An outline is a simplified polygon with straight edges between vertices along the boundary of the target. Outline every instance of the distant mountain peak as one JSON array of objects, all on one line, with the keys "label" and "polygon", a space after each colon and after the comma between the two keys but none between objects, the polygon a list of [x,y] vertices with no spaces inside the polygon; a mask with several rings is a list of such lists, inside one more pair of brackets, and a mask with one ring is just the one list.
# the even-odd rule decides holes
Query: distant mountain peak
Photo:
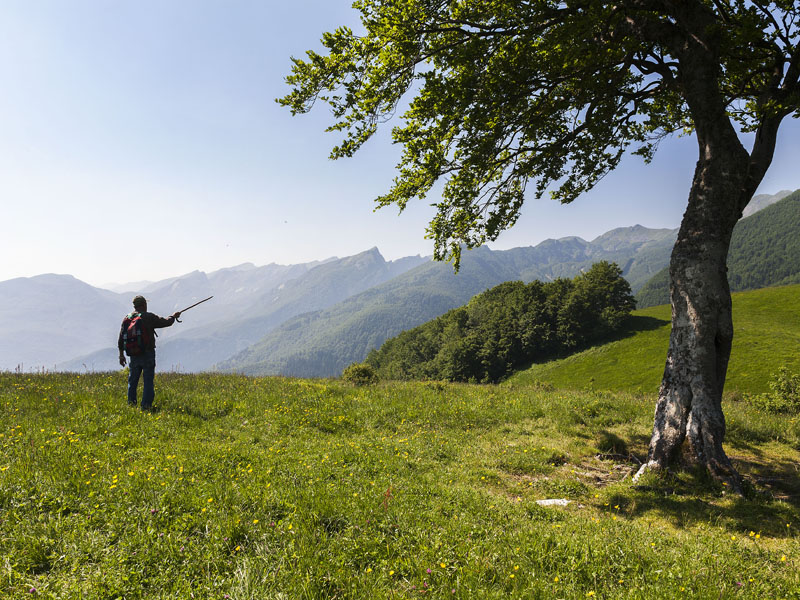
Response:
[{"label": "distant mountain peak", "polygon": [[793,192],[789,190],[782,190],[777,193],[772,195],[768,194],[760,194],[753,196],[753,197],[745,208],[743,212],[742,218],[745,218],[783,199]]},{"label": "distant mountain peak", "polygon": [[567,236],[559,238],[548,238],[540,242],[539,246],[545,245],[549,245],[561,243],[575,242],[584,243],[588,243],[584,239],[578,236]]},{"label": "distant mountain peak", "polygon": [[237,272],[248,271],[252,270],[256,268],[255,264],[251,262],[246,262],[234,266],[222,268],[215,271],[210,274],[212,275],[217,273],[232,272]]},{"label": "distant mountain peak", "polygon": [[44,282],[45,281],[56,281],[73,280],[77,280],[73,275],[67,274],[49,273],[45,273],[28,278],[34,281]]},{"label": "distant mountain peak", "polygon": [[148,280],[141,281],[120,283],[110,282],[100,285],[99,288],[111,291],[117,293],[124,293],[136,290],[145,289],[153,284],[155,282]]},{"label": "distant mountain peak", "polygon": [[595,248],[600,248],[605,251],[618,250],[626,248],[640,247],[650,243],[659,242],[668,238],[673,238],[678,230],[672,229],[652,229],[638,224],[633,226],[627,227],[616,228],[601,235],[591,241],[590,245]]},{"label": "distant mountain peak", "polygon": [[362,252],[342,259],[343,264],[350,264],[363,262],[364,260],[375,261],[381,263],[385,263],[386,261],[376,246]]}]

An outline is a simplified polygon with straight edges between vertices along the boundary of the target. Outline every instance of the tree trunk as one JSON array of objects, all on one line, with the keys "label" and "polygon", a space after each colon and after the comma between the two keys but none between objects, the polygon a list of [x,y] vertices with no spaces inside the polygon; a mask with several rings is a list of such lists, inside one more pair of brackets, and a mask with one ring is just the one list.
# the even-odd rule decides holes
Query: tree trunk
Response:
[{"label": "tree trunk", "polygon": [[647,463],[643,465],[636,477],[651,468],[664,469],[679,455],[684,442],[688,442],[693,458],[708,469],[711,475],[727,484],[734,492],[741,493],[741,479],[723,450],[725,420],[722,409],[722,396],[733,337],[733,326],[726,260],[733,229],[754,190],[748,172],[749,156],[737,140],[724,136],[710,144],[708,139],[701,141],[701,158],[697,165],[688,204],[670,260],[670,291],[672,310],[672,328],[666,364],[655,412],[655,419]]},{"label": "tree trunk", "polygon": [[718,83],[721,72],[716,50],[719,40],[714,36],[713,17],[699,4],[684,4],[691,13],[680,17],[692,29],[691,34],[676,41],[673,50],[680,63],[676,84],[688,107],[697,136],[699,153],[688,204],[670,260],[670,293],[672,309],[672,328],[666,364],[656,406],[654,425],[647,462],[641,467],[635,479],[649,469],[664,469],[677,457],[686,441],[693,458],[732,490],[741,494],[741,478],[724,452],[725,420],[722,409],[722,397],[734,332],[727,272],[727,255],[733,229],[771,163],[782,114],[765,117],[759,124],[751,153],[745,150],[727,112],[727,105]]}]

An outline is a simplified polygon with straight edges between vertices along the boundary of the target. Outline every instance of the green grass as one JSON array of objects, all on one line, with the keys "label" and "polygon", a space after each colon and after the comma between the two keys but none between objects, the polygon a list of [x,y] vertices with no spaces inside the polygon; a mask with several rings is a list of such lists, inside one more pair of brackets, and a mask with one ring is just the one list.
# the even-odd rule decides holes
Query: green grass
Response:
[{"label": "green grass", "polygon": [[[800,486],[796,470],[800,457],[800,423],[790,417],[761,414],[741,401],[728,403],[728,452],[751,483],[746,499],[731,496],[701,475],[688,471],[631,486],[629,475],[644,452],[652,425],[653,398],[592,392],[549,392],[535,386],[480,386],[431,383],[385,384],[362,389],[339,382],[214,375],[157,375],[156,414],[145,414],[125,406],[125,375],[5,375],[0,382],[0,598],[415,598],[800,598]],[[536,499],[571,499],[565,508],[538,506]]]},{"label": "green grass", "polygon": [[[670,332],[670,306],[658,306],[635,311],[627,336],[622,339],[586,350],[566,358],[535,365],[512,376],[508,383],[515,385],[529,385],[535,382],[546,383],[562,389],[595,389],[649,394],[657,392],[664,368]],[[782,366],[787,366],[791,372],[800,372],[800,284],[736,293],[732,294],[735,335],[725,391],[745,394],[768,392],[770,377]]]}]

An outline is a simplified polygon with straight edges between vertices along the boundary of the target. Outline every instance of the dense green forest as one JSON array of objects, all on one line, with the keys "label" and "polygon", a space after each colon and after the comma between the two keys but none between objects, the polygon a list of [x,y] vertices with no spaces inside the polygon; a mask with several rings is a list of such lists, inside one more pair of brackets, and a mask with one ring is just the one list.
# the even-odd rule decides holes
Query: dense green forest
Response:
[{"label": "dense green forest", "polygon": [[497,382],[524,364],[565,354],[607,337],[621,326],[635,305],[629,286],[617,264],[601,261],[571,280],[562,278],[549,282],[534,281],[527,284],[520,281],[506,282],[474,297],[467,305],[454,309],[435,319],[386,341],[380,349],[369,352],[366,362],[374,367],[382,379],[431,379],[455,381]]},{"label": "dense green forest", "polygon": [[[734,229],[728,256],[728,279],[732,291],[742,291],[770,286],[800,283],[800,190],[778,202],[740,221]],[[669,303],[669,268],[664,268],[645,284],[636,296],[637,307],[641,308]]]}]

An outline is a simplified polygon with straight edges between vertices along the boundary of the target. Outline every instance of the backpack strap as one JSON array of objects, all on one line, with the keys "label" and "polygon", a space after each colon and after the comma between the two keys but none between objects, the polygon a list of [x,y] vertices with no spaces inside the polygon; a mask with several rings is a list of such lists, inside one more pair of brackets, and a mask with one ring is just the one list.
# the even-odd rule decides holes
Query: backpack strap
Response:
[{"label": "backpack strap", "polygon": [[[156,330],[154,329],[148,331],[152,331],[153,337],[158,337],[158,334]],[[139,313],[133,313],[136,314],[142,318],[143,318],[144,315],[146,311],[145,312]]]}]

